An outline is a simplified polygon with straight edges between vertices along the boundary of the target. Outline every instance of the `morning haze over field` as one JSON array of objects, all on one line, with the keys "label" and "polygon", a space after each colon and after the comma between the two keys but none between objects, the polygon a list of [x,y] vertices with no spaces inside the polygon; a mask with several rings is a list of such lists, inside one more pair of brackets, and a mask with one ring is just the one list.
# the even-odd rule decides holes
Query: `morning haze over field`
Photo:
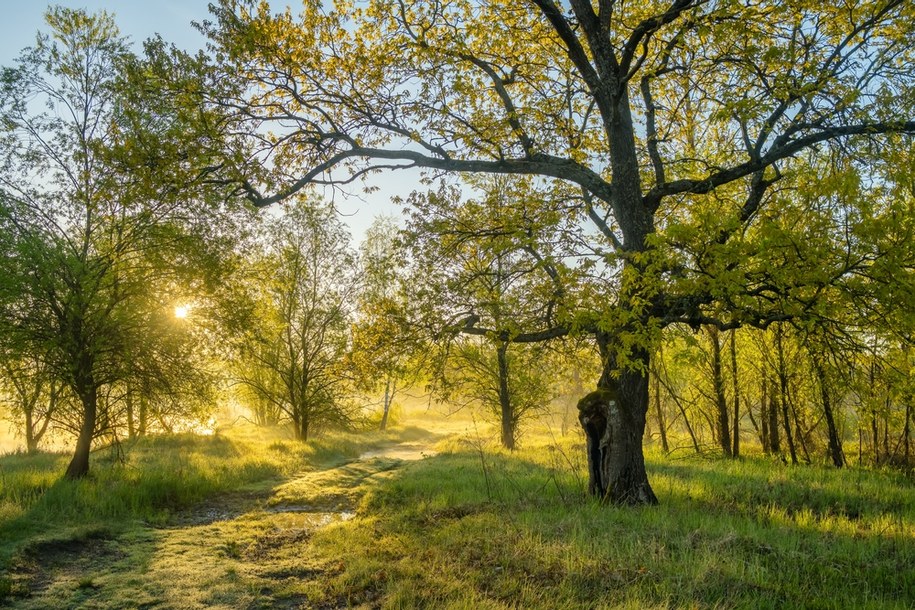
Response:
[{"label": "morning haze over field", "polygon": [[915,156],[915,4],[901,0],[851,0],[832,7],[813,1],[608,0],[275,2],[97,2],[4,7],[0,98],[0,606],[18,608],[908,608],[915,605]]}]

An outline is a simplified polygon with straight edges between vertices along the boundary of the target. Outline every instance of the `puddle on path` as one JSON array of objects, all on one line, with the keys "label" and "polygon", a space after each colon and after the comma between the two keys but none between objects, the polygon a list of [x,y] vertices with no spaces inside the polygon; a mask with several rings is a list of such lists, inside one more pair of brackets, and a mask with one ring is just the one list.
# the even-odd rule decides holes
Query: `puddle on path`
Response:
[{"label": "puddle on path", "polygon": [[393,446],[372,450],[365,452],[359,456],[360,460],[375,458],[386,458],[397,459],[407,461],[414,461],[433,456],[437,453],[424,444],[399,444]]},{"label": "puddle on path", "polygon": [[300,514],[305,515],[312,526],[317,527],[322,527],[331,523],[341,521],[347,521],[355,517],[355,512],[350,510],[327,510],[327,508],[304,505],[278,505],[266,508],[264,512],[276,514]]}]

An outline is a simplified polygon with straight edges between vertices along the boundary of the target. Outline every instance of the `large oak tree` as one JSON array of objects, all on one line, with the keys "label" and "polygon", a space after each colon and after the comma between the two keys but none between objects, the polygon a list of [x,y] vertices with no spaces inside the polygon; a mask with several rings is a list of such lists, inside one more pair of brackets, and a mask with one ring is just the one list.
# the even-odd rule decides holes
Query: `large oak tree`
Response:
[{"label": "large oak tree", "polygon": [[[331,11],[320,0],[307,0],[299,17],[289,10],[275,15],[268,3],[224,0],[214,8],[215,22],[205,27],[220,61],[213,103],[233,113],[239,123],[233,158],[242,193],[259,207],[281,200],[314,183],[345,184],[366,173],[416,166],[432,174],[457,172],[535,175],[577,191],[576,219],[591,223],[595,237],[588,250],[611,272],[594,316],[538,332],[548,335],[575,329],[594,333],[602,350],[605,428],[596,467],[609,500],[620,503],[656,503],[645,470],[641,446],[648,400],[649,355],[659,328],[674,323],[762,326],[791,316],[777,285],[741,280],[744,249],[729,246],[777,217],[778,191],[790,189],[801,174],[830,154],[878,155],[915,128],[912,104],[915,5],[904,0],[853,0],[832,5],[806,0],[650,0],[645,2],[528,0],[524,2],[459,0],[338,2]],[[704,274],[689,250],[677,251],[686,226],[689,243],[717,248],[715,275]]]}]

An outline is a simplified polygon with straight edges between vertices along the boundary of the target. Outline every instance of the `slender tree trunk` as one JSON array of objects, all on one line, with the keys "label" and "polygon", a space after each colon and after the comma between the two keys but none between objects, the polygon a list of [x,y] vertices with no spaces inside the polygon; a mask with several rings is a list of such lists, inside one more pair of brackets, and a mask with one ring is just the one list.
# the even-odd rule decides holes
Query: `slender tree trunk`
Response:
[{"label": "slender tree trunk", "polygon": [[786,366],[783,344],[782,329],[780,325],[776,328],[776,336],[777,352],[779,363],[778,375],[779,379],[780,399],[783,424],[792,464],[798,464],[797,456],[792,433],[790,417],[790,410],[788,398],[788,384]]},{"label": "slender tree trunk", "polygon": [[905,464],[907,467],[911,465],[910,460],[910,438],[911,436],[910,429],[912,414],[911,396],[906,396],[905,420],[904,427],[904,456]]},{"label": "slender tree trunk", "polygon": [[97,414],[97,387],[90,381],[87,387],[82,388],[79,395],[83,410],[82,422],[73,457],[67,469],[65,476],[70,479],[79,479],[89,474],[89,460],[92,442],[95,430]]},{"label": "slender tree trunk", "polygon": [[[669,454],[669,446],[667,436],[667,427],[661,403],[661,394],[660,375],[657,365],[653,368],[654,374],[654,393],[655,409],[663,451]],[[659,349],[658,359],[660,359],[661,353]]]},{"label": "slender tree trunk", "polygon": [[779,416],[781,405],[779,394],[776,389],[774,380],[771,380],[768,414],[768,419],[769,439],[770,443],[769,448],[769,453],[778,455],[781,451],[781,446]]},{"label": "slender tree trunk", "polygon": [[883,454],[888,461],[891,460],[889,444],[889,423],[887,413],[888,415],[891,405],[888,397],[885,402],[883,416],[884,429],[883,442]]},{"label": "slender tree trunk", "polygon": [[[666,383],[662,383],[676,406],[682,417],[694,449],[697,454],[701,453],[701,451],[696,435],[690,422],[687,412],[680,399],[671,387]],[[660,376],[658,378],[660,381]]]},{"label": "slender tree trunk", "polygon": [[507,356],[507,350],[508,346],[507,342],[500,342],[497,347],[498,381],[498,391],[501,415],[501,440],[503,447],[510,450],[514,450],[515,446],[515,421],[511,401],[511,397],[509,387],[509,368]]},{"label": "slender tree trunk", "polygon": [[25,427],[26,447],[28,454],[36,453],[38,449],[38,442],[35,436],[35,431],[34,412],[32,408],[28,408],[25,413]]},{"label": "slender tree trunk", "polygon": [[880,461],[879,446],[879,439],[877,417],[875,402],[876,400],[875,384],[876,380],[876,346],[874,346],[871,355],[871,361],[869,369],[869,393],[870,397],[871,433],[871,437],[873,453],[874,465],[879,465]]},{"label": "slender tree trunk", "polygon": [[768,394],[768,371],[764,368],[762,372],[761,402],[760,407],[760,438],[765,455],[771,453],[771,448],[769,436]]},{"label": "slender tree trunk", "polygon": [[137,437],[137,434],[135,418],[135,408],[132,390],[128,387],[125,397],[126,413],[128,429],[128,438],[133,439]]},{"label": "slender tree trunk", "polygon": [[844,456],[832,408],[832,402],[827,383],[826,374],[822,365],[818,360],[816,356],[812,357],[814,371],[817,377],[827,430],[828,442],[830,457],[834,466],[838,468],[843,468],[845,461]]},{"label": "slender tree trunk", "polygon": [[805,463],[810,464],[811,462],[809,452],[807,448],[806,435],[798,413],[796,401],[791,401],[791,412],[794,423],[794,436],[798,441],[804,456]]},{"label": "slender tree trunk", "polygon": [[139,398],[139,418],[137,429],[137,436],[140,437],[145,436],[147,431],[148,419],[148,405],[146,396],[142,395]]},{"label": "slender tree trunk", "polygon": [[713,388],[716,410],[716,429],[719,445],[726,457],[730,457],[732,453],[728,407],[725,394],[722,367],[720,335],[718,328],[714,326],[708,326],[707,331],[711,342],[712,354],[711,363]]},{"label": "slender tree trunk", "polygon": [[740,398],[736,346],[736,330],[731,330],[730,337],[731,367],[733,399],[734,408],[733,415],[733,419],[732,456],[736,458],[740,456]]},{"label": "slender tree trunk", "polygon": [[383,413],[380,425],[380,429],[382,432],[386,431],[390,408],[391,400],[391,379],[387,377],[385,385],[383,409]]},{"label": "slender tree trunk", "polygon": [[783,393],[781,400],[781,408],[782,412],[783,428],[791,459],[793,464],[798,464],[798,460],[791,428],[790,413],[790,407]]},{"label": "slender tree trunk", "polygon": [[879,440],[879,434],[876,410],[872,408],[871,413],[871,429],[872,445],[874,457],[874,465],[878,467],[880,463]]},{"label": "slender tree trunk", "polygon": [[30,450],[30,452],[37,452],[38,445],[50,426],[53,417],[57,410],[61,393],[61,385],[58,381],[51,380],[48,385],[49,389],[48,396],[48,406],[41,418],[41,425],[33,429],[34,450]]}]

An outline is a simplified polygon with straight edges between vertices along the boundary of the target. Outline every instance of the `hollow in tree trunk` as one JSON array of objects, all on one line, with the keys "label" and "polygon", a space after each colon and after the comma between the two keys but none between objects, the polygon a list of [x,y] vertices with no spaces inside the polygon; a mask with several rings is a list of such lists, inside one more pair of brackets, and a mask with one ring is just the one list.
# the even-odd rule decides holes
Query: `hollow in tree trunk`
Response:
[{"label": "hollow in tree trunk", "polygon": [[604,357],[604,370],[597,390],[579,401],[579,419],[586,433],[589,474],[589,491],[610,503],[634,505],[657,504],[657,499],[648,481],[642,448],[642,442],[649,399],[647,372],[649,363],[648,351],[636,349],[630,357],[635,365],[614,372],[611,358],[607,358],[606,339],[599,339]]}]

